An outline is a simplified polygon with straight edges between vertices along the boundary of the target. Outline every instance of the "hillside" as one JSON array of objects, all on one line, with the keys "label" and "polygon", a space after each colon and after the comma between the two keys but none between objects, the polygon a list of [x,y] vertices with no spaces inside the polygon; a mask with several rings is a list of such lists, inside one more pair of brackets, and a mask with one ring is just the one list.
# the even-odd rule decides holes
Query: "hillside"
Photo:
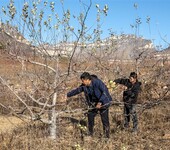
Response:
[{"label": "hillside", "polygon": [[0,47],[1,51],[8,53],[10,53],[16,55],[28,55],[31,51],[32,53],[32,49],[30,44],[14,27],[0,23]]},{"label": "hillside", "polygon": [[[124,60],[128,61],[145,58],[145,57],[149,57],[155,55],[159,57],[160,58],[166,54],[170,55],[170,48],[165,49],[160,52],[156,51],[156,50],[153,44],[150,40],[145,39],[141,37],[137,37],[133,35],[126,35],[122,34],[124,35],[112,35],[112,36],[97,42],[91,43],[85,44],[87,43],[78,43],[76,50],[76,56],[81,59],[80,54],[85,55],[93,54],[103,56],[107,54],[105,53],[109,53],[109,57],[108,55],[106,59],[111,60]],[[26,40],[22,34],[18,31],[16,27],[12,27],[12,26],[1,23],[0,24],[0,48],[8,50],[8,53],[13,52],[11,53],[20,54],[28,54],[32,52],[33,46],[36,52],[41,53],[43,49],[46,49],[45,55],[56,55],[60,54],[62,56],[66,57],[70,56],[70,55],[74,49],[74,42],[72,43],[59,43],[55,45],[46,44],[42,44],[36,47],[31,45],[28,40]]]},{"label": "hillside", "polygon": [[167,48],[162,51],[162,53],[170,55],[170,47]]},{"label": "hillside", "polygon": [[133,35],[122,35],[118,36],[113,36],[106,39],[102,41],[102,50],[104,50],[108,48],[109,47],[111,48],[113,52],[112,59],[121,60],[133,60],[138,58],[139,57],[147,57],[145,56],[150,55],[155,52],[155,49],[153,43],[149,40],[144,39],[140,37],[136,37]]}]

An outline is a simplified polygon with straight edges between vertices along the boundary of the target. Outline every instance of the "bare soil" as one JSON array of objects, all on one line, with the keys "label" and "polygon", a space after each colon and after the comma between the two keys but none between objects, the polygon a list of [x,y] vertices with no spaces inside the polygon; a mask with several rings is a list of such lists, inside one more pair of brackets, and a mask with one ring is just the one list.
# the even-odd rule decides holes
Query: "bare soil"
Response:
[{"label": "bare soil", "polygon": [[12,116],[0,116],[0,133],[12,132],[14,129],[20,126],[22,126],[20,125],[24,122],[22,120],[16,117]]}]

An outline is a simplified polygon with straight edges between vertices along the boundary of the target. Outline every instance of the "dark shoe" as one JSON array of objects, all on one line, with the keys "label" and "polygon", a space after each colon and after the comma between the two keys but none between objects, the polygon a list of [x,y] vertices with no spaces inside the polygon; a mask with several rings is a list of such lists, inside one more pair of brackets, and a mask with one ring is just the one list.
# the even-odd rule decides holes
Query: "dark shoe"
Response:
[{"label": "dark shoe", "polygon": [[108,138],[103,138],[103,140],[106,144],[107,143],[111,140]]},{"label": "dark shoe", "polygon": [[104,133],[104,138],[110,138],[110,134],[109,131],[106,131],[106,133]]},{"label": "dark shoe", "polygon": [[129,125],[124,125],[123,128],[123,130],[128,131],[129,129]]},{"label": "dark shoe", "polygon": [[110,137],[110,135],[105,135],[104,138],[109,139]]},{"label": "dark shoe", "polygon": [[87,136],[92,137],[93,135],[93,133],[87,132],[89,133],[85,133],[85,136],[89,137]]},{"label": "dark shoe", "polygon": [[130,131],[133,133],[137,133],[137,128],[134,128]]},{"label": "dark shoe", "polygon": [[125,124],[124,127],[126,129],[130,128],[129,127],[129,124]]}]

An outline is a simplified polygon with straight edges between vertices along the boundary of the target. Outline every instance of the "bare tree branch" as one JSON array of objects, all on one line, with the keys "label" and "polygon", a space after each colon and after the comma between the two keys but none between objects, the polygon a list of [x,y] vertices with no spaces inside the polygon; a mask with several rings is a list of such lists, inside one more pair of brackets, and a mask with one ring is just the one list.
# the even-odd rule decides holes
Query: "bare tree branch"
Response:
[{"label": "bare tree branch", "polygon": [[11,92],[17,97],[20,102],[24,104],[29,111],[32,117],[34,116],[33,113],[29,107],[17,93],[12,89],[4,79],[0,76],[0,79],[4,85],[6,85]]}]

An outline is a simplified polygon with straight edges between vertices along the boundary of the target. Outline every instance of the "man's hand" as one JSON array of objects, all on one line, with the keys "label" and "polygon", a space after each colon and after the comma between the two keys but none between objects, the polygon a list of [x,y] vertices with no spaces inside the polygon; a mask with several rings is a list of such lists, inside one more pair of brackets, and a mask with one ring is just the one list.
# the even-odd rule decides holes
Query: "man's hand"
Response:
[{"label": "man's hand", "polygon": [[97,109],[100,109],[102,107],[102,103],[98,102],[96,106]]},{"label": "man's hand", "polygon": [[123,86],[123,90],[127,90],[127,86]]}]

